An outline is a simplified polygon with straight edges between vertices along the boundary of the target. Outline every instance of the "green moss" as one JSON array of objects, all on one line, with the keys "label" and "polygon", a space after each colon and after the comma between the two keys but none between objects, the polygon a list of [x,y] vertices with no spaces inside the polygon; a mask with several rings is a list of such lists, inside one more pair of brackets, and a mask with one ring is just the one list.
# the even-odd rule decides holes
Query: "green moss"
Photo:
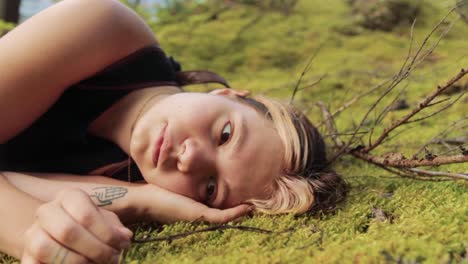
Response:
[{"label": "green moss", "polygon": [[13,29],[15,26],[15,24],[13,23],[6,22],[0,19],[0,37],[1,37],[9,31]]},{"label": "green moss", "polygon": [[[126,253],[126,262],[133,263],[407,263],[467,263],[468,231],[467,183],[462,181],[425,182],[401,178],[350,157],[344,157],[336,163],[335,168],[352,186],[348,201],[335,214],[317,217],[284,215],[280,216],[256,216],[244,219],[236,224],[280,231],[291,227],[294,231],[277,234],[263,234],[232,230],[205,233],[169,242],[135,244]],[[214,70],[224,75],[233,86],[287,100],[306,63],[318,47],[322,47],[304,78],[303,84],[312,83],[324,74],[328,74],[317,86],[299,92],[295,100],[296,104],[307,110],[311,119],[317,122],[320,118],[319,110],[312,105],[321,99],[335,109],[356,94],[364,91],[397,72],[408,52],[410,36],[410,25],[402,25],[389,32],[376,32],[355,28],[345,1],[338,0],[320,1],[300,0],[289,16],[276,12],[263,12],[256,8],[239,5],[219,14],[218,19],[207,19],[213,14],[207,9],[196,10],[193,15],[180,19],[151,24],[165,51],[180,61],[186,70],[197,69]],[[403,96],[412,108],[439,84],[444,83],[458,72],[460,68],[468,66],[468,27],[460,21],[421,66],[408,79],[409,83]],[[458,104],[443,113],[427,120],[398,129],[392,134],[401,133],[376,150],[376,154],[399,150],[409,158],[422,145],[451,123],[466,115],[466,95]],[[449,9],[448,2],[431,0],[423,8],[424,17],[418,18],[414,31],[413,54],[433,27]],[[344,132],[362,120],[362,116],[385,88],[382,88],[340,114],[336,121],[339,129]],[[145,225],[137,229],[137,236],[162,236],[204,227],[185,223],[179,223],[152,230]],[[381,125],[387,125],[411,110],[406,109],[389,113]],[[443,167],[450,171],[468,171],[467,163]],[[381,222],[372,214],[375,209],[381,209],[388,217]],[[366,129],[370,129],[377,115],[371,113]],[[466,133],[466,129],[455,129],[448,136]],[[438,153],[446,149],[431,145],[430,149]],[[378,106],[375,113],[379,113],[391,99]],[[357,34],[342,33],[345,27],[353,29]],[[429,42],[428,48],[435,43],[440,30]],[[375,129],[373,138],[380,134],[381,129]],[[202,86],[195,89],[204,90],[214,88]]]}]

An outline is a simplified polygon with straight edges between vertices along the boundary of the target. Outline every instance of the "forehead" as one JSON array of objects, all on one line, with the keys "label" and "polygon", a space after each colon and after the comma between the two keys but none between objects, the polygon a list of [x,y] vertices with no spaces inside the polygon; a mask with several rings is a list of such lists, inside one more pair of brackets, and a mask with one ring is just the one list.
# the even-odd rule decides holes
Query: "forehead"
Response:
[{"label": "forehead", "polygon": [[[226,153],[225,162],[220,175],[230,188],[230,193],[225,202],[222,206],[229,207],[240,203],[246,200],[254,198],[265,198],[272,186],[274,179],[279,176],[283,163],[283,144],[271,121],[266,119],[250,106],[245,104],[241,104],[244,110],[236,114],[235,122],[237,126],[234,132],[233,139],[236,140],[240,136],[244,137],[241,145],[236,152]],[[240,135],[235,133],[243,133]]]}]

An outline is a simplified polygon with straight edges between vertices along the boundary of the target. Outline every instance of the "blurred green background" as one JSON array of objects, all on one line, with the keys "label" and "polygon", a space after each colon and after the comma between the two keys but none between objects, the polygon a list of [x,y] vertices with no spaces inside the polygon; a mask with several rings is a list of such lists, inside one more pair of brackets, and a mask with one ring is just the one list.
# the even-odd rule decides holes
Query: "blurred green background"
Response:
[{"label": "blurred green background", "polygon": [[[457,2],[450,0],[327,0],[286,0],[160,1],[153,5],[128,0],[124,2],[146,20],[155,33],[165,51],[176,58],[185,70],[204,69],[220,73],[235,87],[287,101],[310,58],[317,53],[309,69],[305,72],[294,104],[308,113],[309,117],[317,124],[323,119],[315,103],[322,100],[333,111],[357,94],[367,90],[398,72],[406,57],[410,46],[412,22],[416,19],[413,35],[412,54],[416,52],[422,41]],[[206,233],[178,240],[134,245],[125,255],[125,262],[138,263],[331,263],[468,263],[468,191],[466,181],[421,181],[400,177],[346,155],[335,162],[335,168],[352,186],[348,201],[333,215],[306,216],[255,216],[235,223],[273,230],[294,229],[280,234],[262,234],[231,230]],[[401,85],[379,104],[362,129],[370,129],[379,113],[399,94],[399,101],[404,103],[390,112],[374,132],[374,138],[393,121],[406,114],[439,84],[443,84],[458,73],[461,68],[468,68],[468,5],[460,2],[460,8],[451,13],[430,38],[425,49],[438,45]],[[451,92],[442,95],[441,99],[463,96],[453,107],[431,118],[399,128],[391,134],[392,138],[373,153],[400,152],[409,157],[450,124],[467,116],[468,99],[464,95],[468,86],[466,75]],[[370,94],[336,117],[338,131],[350,132],[382,92],[384,88]],[[204,226],[185,223],[161,226],[153,223],[133,227],[139,237],[161,236],[196,229]],[[427,147],[436,155],[458,154],[459,147],[432,144]],[[446,138],[467,138],[467,119],[448,132]],[[468,164],[464,163],[428,169],[468,173]],[[188,90],[207,91],[215,86],[198,86]],[[13,25],[0,22],[0,31],[11,29]],[[320,129],[328,141],[327,132],[322,125]],[[13,262],[10,258],[4,257],[3,262]],[[435,110],[425,110],[423,116]]]}]

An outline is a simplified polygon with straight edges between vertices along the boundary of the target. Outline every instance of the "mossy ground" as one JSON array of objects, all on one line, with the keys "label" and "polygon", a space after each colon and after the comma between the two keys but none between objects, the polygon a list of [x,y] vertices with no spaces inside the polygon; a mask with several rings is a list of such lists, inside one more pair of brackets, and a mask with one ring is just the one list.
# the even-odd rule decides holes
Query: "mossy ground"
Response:
[{"label": "mossy ground", "polygon": [[[349,198],[334,215],[313,216],[257,216],[243,219],[235,224],[280,231],[289,228],[293,231],[277,234],[264,234],[233,230],[210,232],[168,242],[150,243],[135,245],[126,252],[125,262],[138,263],[324,263],[468,263],[468,189],[465,181],[428,182],[402,178],[350,157],[344,157],[336,163],[335,168],[352,185]],[[354,26],[348,5],[342,0],[316,1],[302,0],[287,17],[279,12],[266,12],[255,8],[237,7],[222,13],[214,20],[210,20],[212,13],[201,11],[194,15],[163,24],[155,22],[152,26],[166,52],[179,60],[185,69],[209,69],[223,74],[234,87],[251,90],[255,94],[263,93],[281,99],[289,99],[293,88],[308,60],[318,47],[322,48],[304,78],[303,85],[313,82],[323,75],[328,74],[318,85],[297,93],[295,104],[309,112],[310,118],[316,122],[320,121],[320,112],[312,105],[319,100],[327,103],[333,111],[344,101],[369,88],[398,71],[406,56],[410,42],[410,25],[401,25],[390,32],[370,31]],[[414,107],[424,96],[456,74],[460,69],[468,67],[468,25],[459,20],[431,55],[408,79],[408,86],[403,94],[410,107]],[[451,123],[467,115],[467,100],[465,96],[453,107],[443,113],[419,123],[412,124],[395,132],[400,134],[375,151],[378,155],[390,151],[399,151],[410,157],[423,144]],[[455,1],[424,1],[424,8],[417,21],[414,31],[413,54],[433,27],[448,11]],[[337,117],[337,125],[340,131],[345,131],[358,121],[380,94],[376,91]],[[153,228],[146,226],[135,227],[137,237],[163,236],[203,227],[185,222]],[[380,128],[407,113],[408,109],[389,113]],[[468,172],[467,163],[444,167],[447,171]],[[466,125],[453,130],[448,136],[466,135]],[[387,216],[387,220],[381,221],[372,212],[380,208]],[[442,30],[438,30],[427,46],[433,45]],[[437,153],[443,153],[446,149],[430,146]],[[208,90],[214,87],[199,86],[193,90]],[[378,107],[376,113],[386,105],[387,100]],[[373,135],[378,135],[382,130],[377,128]],[[449,22],[457,17],[453,13]],[[377,116],[371,113],[371,121]]]}]

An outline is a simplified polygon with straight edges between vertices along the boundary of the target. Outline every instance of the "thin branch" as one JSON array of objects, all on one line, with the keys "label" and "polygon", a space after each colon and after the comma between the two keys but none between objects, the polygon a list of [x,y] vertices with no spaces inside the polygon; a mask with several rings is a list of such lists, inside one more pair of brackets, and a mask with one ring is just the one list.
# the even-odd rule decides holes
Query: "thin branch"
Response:
[{"label": "thin branch", "polygon": [[188,236],[200,233],[216,231],[230,229],[234,229],[251,232],[261,233],[265,234],[280,233],[290,232],[294,230],[293,228],[289,228],[281,231],[273,231],[254,227],[244,226],[222,225],[218,226],[214,226],[198,230],[190,231],[176,234],[162,237],[158,237],[145,239],[133,239],[132,242],[135,243],[160,242],[158,241],[171,241],[177,239],[183,238]]},{"label": "thin branch", "polygon": [[430,104],[428,104],[428,107],[430,107],[441,103],[451,99],[451,97],[447,97],[447,98],[442,99],[438,101],[434,102]]},{"label": "thin branch", "polygon": [[[387,89],[383,93],[369,109],[361,120],[361,121],[356,130],[357,132],[361,128],[371,112],[375,109],[382,99],[388,95],[391,91],[405,79],[408,78],[414,69],[413,66],[417,59],[418,59],[419,55],[426,45],[428,41],[432,35],[455,9],[456,8],[452,8],[432,29],[428,35],[424,38],[423,42],[420,46],[410,63],[404,71],[403,68],[405,68],[406,62],[402,65],[399,72],[394,76],[392,81]],[[354,137],[353,137],[347,142],[347,148],[353,143]],[[427,56],[427,52],[422,60],[418,61],[418,66]],[[436,47],[439,42],[438,42],[432,47],[430,53]],[[375,142],[372,146],[376,147]],[[380,139],[379,145],[380,143],[383,139]]]},{"label": "thin branch", "polygon": [[[420,53],[430,37],[430,36],[448,16],[455,9],[452,9],[433,29],[430,34],[426,37],[415,56],[414,56],[412,61],[408,67],[407,66],[406,72],[402,77],[401,74],[404,68],[403,66],[397,76],[400,77],[401,75],[401,79],[395,82],[394,86],[389,89],[390,92],[392,90],[410,75],[411,71],[415,69],[421,65],[426,59],[436,48],[445,35],[451,30],[455,23],[456,23],[457,19],[454,20],[450,25],[439,37],[433,46],[426,51],[422,58],[418,58]],[[383,112],[379,114],[378,118],[375,120],[374,125],[375,126],[381,122],[385,117],[388,113],[390,108],[395,101],[399,98],[401,94],[407,87],[409,82],[400,92],[389,105],[385,108]],[[369,145],[371,145],[371,141],[374,129],[372,127],[369,137]],[[411,47],[412,43],[410,43],[410,49],[408,55],[409,56],[411,51]],[[402,64],[406,66],[406,61]],[[446,109],[440,110],[442,111]]]},{"label": "thin branch", "polygon": [[438,110],[432,113],[420,118],[413,120],[409,120],[403,124],[410,124],[408,123],[418,122],[424,120],[440,113],[447,109],[457,102],[459,99],[463,97],[464,93],[463,93],[456,98],[456,99],[449,103],[444,106]]},{"label": "thin branch", "polygon": [[392,107],[401,96],[403,93],[407,88],[408,87],[410,82],[407,82],[406,84],[395,97],[384,109],[375,120],[374,123],[373,127],[371,128],[368,140],[368,144],[371,145],[373,133],[375,128],[386,116],[390,111],[392,108]]},{"label": "thin branch", "polygon": [[448,150],[441,153],[438,155],[445,155],[449,153],[456,152],[454,151],[461,152],[463,154],[467,152],[466,148],[468,148],[468,144],[461,144],[463,145],[459,145],[456,147],[448,149]]},{"label": "thin branch", "polygon": [[407,159],[401,156],[401,154],[393,153],[390,154],[385,157],[381,157],[375,156],[359,151],[349,151],[352,155],[358,158],[372,163],[381,165],[385,166],[398,167],[410,168],[424,166],[437,166],[446,164],[461,163],[468,162],[468,155],[439,156],[437,156],[431,159]]},{"label": "thin branch", "polygon": [[425,147],[427,147],[433,141],[437,138],[440,137],[444,136],[448,133],[460,123],[468,119],[468,117],[462,117],[462,118],[455,121],[451,124],[445,129],[441,132],[433,137],[429,142],[420,147],[420,149],[412,156],[415,157],[420,154],[419,153],[423,151]]},{"label": "thin branch", "polygon": [[467,144],[468,142],[468,137],[457,137],[459,138],[454,138],[440,139],[431,141],[430,144],[441,144],[443,143],[453,145],[460,145]]},{"label": "thin branch", "polygon": [[409,178],[414,180],[429,181],[443,181],[452,180],[450,179],[443,178],[427,177],[421,176],[414,173],[403,168],[396,168],[383,166],[378,164],[373,164],[391,173],[399,176],[405,178]]},{"label": "thin branch", "polygon": [[[351,99],[345,103],[332,114],[329,116],[333,117],[337,116],[340,113],[345,110],[358,101],[362,98],[377,90],[383,86],[391,80],[391,78],[388,79],[383,81],[379,83],[370,89],[362,93],[355,96]],[[327,120],[323,120],[322,122],[317,125],[317,127],[319,127],[323,125],[327,122]]]},{"label": "thin branch", "polygon": [[468,180],[468,174],[464,173],[459,173],[441,172],[431,171],[413,168],[410,168],[406,170],[408,170],[415,173],[419,175],[430,176],[444,176],[448,177],[461,179]]},{"label": "thin branch", "polygon": [[[312,87],[316,85],[322,80],[329,75],[326,72],[325,74],[319,75],[315,75],[309,78],[304,79],[301,81],[305,82],[304,85],[305,88],[308,88]],[[261,91],[262,94],[267,94],[271,92],[273,92],[277,90],[289,89],[291,86],[295,86],[296,85],[296,81],[292,81],[294,82],[286,82],[277,86],[266,89]],[[304,88],[301,88],[301,90],[304,89]]]},{"label": "thin branch", "polygon": [[[412,69],[411,68],[414,64],[415,62],[418,58],[420,53],[430,38],[434,33],[440,26],[443,22],[444,23],[448,16],[452,13],[457,9],[456,5],[455,7],[451,8],[447,14],[434,26],[428,35],[424,38],[423,42],[420,47],[417,51],[408,69],[408,71]],[[426,52],[426,56],[423,56],[424,60],[426,58],[427,54]],[[430,51],[432,52],[435,47],[432,47],[434,48]],[[418,64],[421,62],[420,60]],[[441,35],[444,36],[445,34]]]},{"label": "thin branch", "polygon": [[459,80],[468,73],[468,70],[462,69],[456,76],[449,80],[446,84],[442,86],[438,86],[436,90],[431,94],[424,99],[415,109],[401,119],[396,121],[389,127],[385,129],[378,139],[374,143],[363,150],[363,152],[368,153],[380,144],[388,135],[392,131],[396,128],[405,123],[412,117],[418,113],[423,109],[426,108],[429,103],[437,96],[452,85]]},{"label": "thin branch", "polygon": [[323,46],[325,42],[322,42],[318,48],[315,51],[309,60],[302,72],[295,86],[291,96],[289,104],[290,103],[291,105],[293,101],[295,96],[298,91],[300,84],[303,78],[311,65],[313,61],[316,57]]},{"label": "thin branch", "polygon": [[411,58],[411,54],[414,41],[414,28],[416,23],[416,19],[414,19],[410,29],[410,43],[407,55],[404,62],[399,71],[398,76],[402,74],[405,67],[410,58]]},{"label": "thin branch", "polygon": [[[435,43],[422,57],[416,64],[414,67],[415,68],[419,67],[420,64],[434,51],[439,44],[440,42],[445,36],[453,27],[458,20],[458,18],[455,18],[446,29],[446,30],[443,31],[439,38]],[[452,9],[449,13],[449,15],[451,11],[452,13],[454,9]]]},{"label": "thin branch", "polygon": [[320,109],[322,113],[323,120],[325,120],[326,127],[330,134],[333,140],[335,147],[340,148],[345,144],[341,141],[341,139],[336,135],[338,135],[334,121],[334,120],[325,104],[322,102],[317,102],[317,105]]},{"label": "thin branch", "polygon": [[328,76],[328,74],[324,74],[322,75],[315,81],[309,84],[305,85],[299,89],[298,90],[298,91],[305,90],[305,89],[313,87],[320,83],[324,78]]},{"label": "thin branch", "polygon": [[361,131],[356,133],[352,132],[348,133],[343,133],[327,134],[322,135],[325,136],[329,136],[331,137],[332,135],[341,136],[351,136],[357,134],[366,134],[369,132],[367,131]]}]

